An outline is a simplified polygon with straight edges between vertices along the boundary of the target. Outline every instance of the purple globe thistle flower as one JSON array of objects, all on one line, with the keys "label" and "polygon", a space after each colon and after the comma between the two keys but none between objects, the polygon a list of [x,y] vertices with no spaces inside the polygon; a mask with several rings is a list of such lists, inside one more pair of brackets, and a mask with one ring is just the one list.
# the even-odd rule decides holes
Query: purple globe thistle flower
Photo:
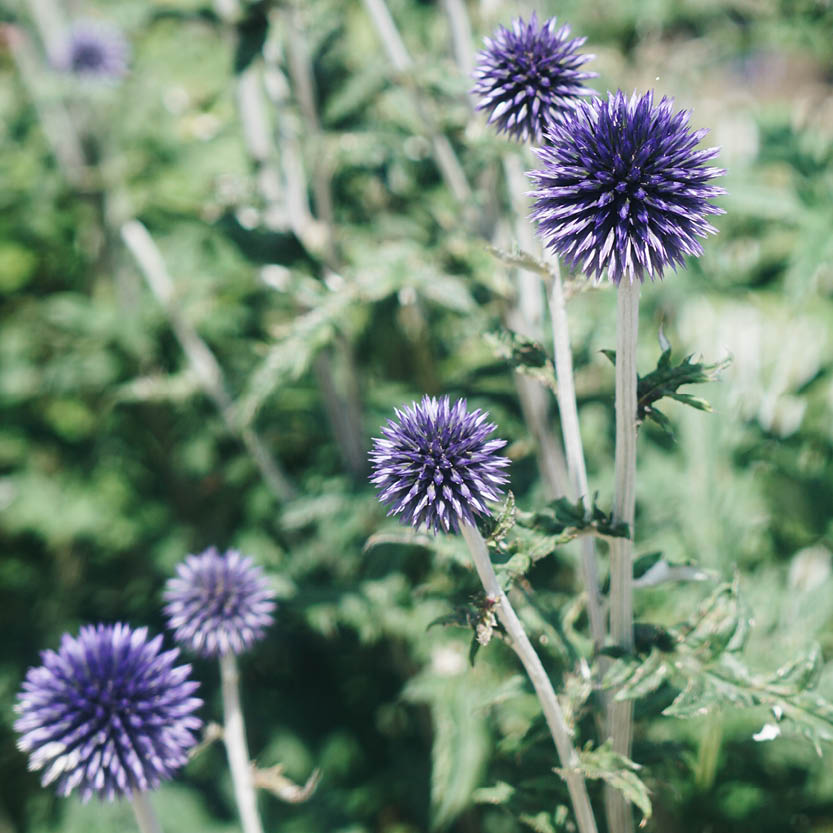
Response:
[{"label": "purple globe thistle flower", "polygon": [[390,508],[389,515],[399,515],[402,524],[417,526],[423,524],[434,531],[458,531],[461,523],[474,524],[476,514],[486,516],[490,514],[485,502],[499,499],[502,485],[509,481],[502,470],[510,461],[495,453],[507,443],[500,439],[486,439],[497,427],[487,422],[488,414],[479,409],[468,413],[466,401],[460,398],[452,406],[447,396],[441,399],[425,396],[420,403],[395,411],[398,421],[390,420],[381,430],[383,438],[374,438],[370,459],[374,470],[370,479],[379,491],[379,499]]},{"label": "purple globe thistle flower", "polygon": [[485,38],[486,49],[480,52],[474,74],[477,84],[471,92],[482,99],[476,108],[490,111],[488,122],[497,124],[497,133],[504,132],[519,140],[538,140],[549,121],[572,107],[579,96],[591,94],[582,84],[584,80],[595,77],[597,73],[581,71],[580,67],[595,56],[579,54],[578,50],[587,38],[569,38],[570,28],[567,24],[556,30],[556,18],[549,18],[539,29],[537,17],[534,12],[527,24],[520,17],[513,21],[511,30],[500,25],[492,38]]},{"label": "purple globe thistle flower", "polygon": [[110,25],[94,21],[78,21],[70,28],[63,51],[55,61],[57,68],[65,72],[89,79],[108,80],[118,80],[126,74],[129,55],[129,46],[121,32]]},{"label": "purple globe thistle flower", "polygon": [[201,656],[216,657],[229,653],[240,654],[250,649],[253,644],[262,638],[265,629],[273,623],[274,593],[259,567],[235,550],[230,550],[221,556],[215,547],[211,547],[199,555],[190,555],[177,568],[177,575],[167,582],[164,596],[168,603],[165,607],[169,627],[173,630],[175,640]]},{"label": "purple globe thistle flower", "polygon": [[29,755],[29,770],[43,770],[42,786],[55,782],[59,794],[66,797],[77,787],[84,802],[94,795],[109,799],[155,788],[186,763],[189,749],[197,743],[193,732],[201,728],[201,722],[193,713],[203,702],[191,696],[199,684],[188,679],[191,665],[173,666],[179,649],[160,652],[162,636],[147,640],[147,628],[134,629],[122,623],[82,627],[77,638],[64,633],[59,651],[45,650],[41,655],[43,665],[28,670],[16,707],[19,716],[13,727],[21,734],[17,747]]},{"label": "purple globe thistle flower", "polygon": [[703,164],[718,154],[719,148],[695,149],[708,130],[689,131],[689,111],[673,112],[673,101],[664,97],[655,107],[652,92],[628,97],[620,91],[605,98],[579,102],[568,119],[552,123],[546,133],[546,145],[535,150],[544,167],[529,174],[537,188],[530,194],[536,199],[530,216],[538,222],[538,231],[552,251],[564,258],[570,265],[598,278],[606,268],[611,281],[618,285],[623,276],[644,281],[645,274],[662,278],[665,268],[684,264],[684,255],[701,255],[702,247],[696,238],[718,231],[705,219],[707,215],[725,213],[707,201],[726,190],[706,183],[726,171]]}]

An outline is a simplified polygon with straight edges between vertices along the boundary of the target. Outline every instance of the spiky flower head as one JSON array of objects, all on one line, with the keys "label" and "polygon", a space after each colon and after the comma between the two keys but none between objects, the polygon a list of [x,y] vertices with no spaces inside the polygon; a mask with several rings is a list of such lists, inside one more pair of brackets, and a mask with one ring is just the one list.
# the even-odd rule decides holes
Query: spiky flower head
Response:
[{"label": "spiky flower head", "polygon": [[15,709],[20,714],[13,727],[21,735],[17,747],[29,755],[29,770],[43,770],[42,785],[56,783],[58,793],[65,797],[78,787],[83,801],[94,795],[109,799],[155,788],[186,763],[189,749],[197,742],[193,733],[201,727],[201,722],[193,713],[203,702],[192,696],[199,684],[188,679],[191,665],[173,666],[179,649],[160,652],[162,636],[148,640],[147,628],[133,629],[122,624],[83,626],[77,638],[64,633],[59,650],[41,653],[42,665],[28,669]]},{"label": "spiky flower head", "polygon": [[474,524],[476,515],[490,515],[486,502],[498,500],[502,486],[509,480],[502,470],[510,462],[496,452],[507,443],[500,439],[487,439],[497,426],[487,422],[488,414],[479,409],[469,412],[464,398],[452,404],[447,396],[440,399],[424,396],[421,402],[395,411],[396,417],[381,428],[382,437],[373,439],[374,446],[370,454],[373,471],[371,481],[379,491],[379,499],[389,507],[388,515],[398,515],[403,524],[417,526],[423,524],[434,531],[458,531],[461,522]]},{"label": "spiky flower head", "polygon": [[539,28],[537,16],[534,12],[527,24],[520,17],[514,20],[510,29],[500,26],[491,38],[484,38],[486,48],[479,53],[474,74],[476,85],[471,92],[481,99],[476,108],[489,111],[488,123],[496,123],[498,133],[505,131],[515,139],[538,141],[550,120],[573,107],[578,97],[590,94],[581,82],[598,74],[582,71],[581,66],[595,56],[578,53],[586,38],[571,38],[568,24],[556,29],[556,18],[549,18]]},{"label": "spiky flower head", "polygon": [[695,149],[708,130],[689,131],[689,111],[673,112],[673,100],[664,98],[654,106],[652,92],[628,97],[620,91],[588,102],[580,101],[567,119],[549,125],[544,146],[535,150],[544,166],[529,174],[536,187],[531,194],[535,199],[532,215],[547,246],[572,266],[599,280],[605,268],[612,282],[618,285],[624,276],[629,280],[662,277],[665,269],[684,265],[684,255],[701,255],[703,250],[697,238],[717,231],[706,219],[708,215],[725,213],[708,200],[726,192],[708,182],[726,171],[703,164],[718,154],[719,148]]},{"label": "spiky flower head", "polygon": [[221,554],[212,546],[200,555],[189,555],[177,568],[177,575],[167,582],[164,594],[167,603],[164,610],[176,641],[201,656],[216,657],[228,653],[241,654],[262,638],[266,628],[272,624],[275,595],[260,567],[234,549]]},{"label": "spiky flower head", "polygon": [[126,75],[129,56],[129,46],[122,33],[111,25],[96,21],[82,20],[73,24],[69,30],[63,49],[56,59],[57,69],[88,79],[116,81]]}]

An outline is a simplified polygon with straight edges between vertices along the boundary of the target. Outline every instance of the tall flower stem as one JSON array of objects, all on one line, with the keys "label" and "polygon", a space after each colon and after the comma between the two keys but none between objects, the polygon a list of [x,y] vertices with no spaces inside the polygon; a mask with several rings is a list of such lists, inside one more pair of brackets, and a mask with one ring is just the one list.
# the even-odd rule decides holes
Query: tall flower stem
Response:
[{"label": "tall flower stem", "polygon": [[580,833],[596,833],[597,828],[585,781],[579,767],[578,755],[572,741],[571,734],[549,678],[506,594],[499,584],[491,562],[486,544],[476,527],[463,521],[461,530],[473,559],[477,572],[487,596],[497,601],[497,614],[511,641],[512,647],[526,670],[541,705],[561,763]]},{"label": "tall flower stem", "polygon": [[162,833],[162,829],[155,812],[149,800],[147,792],[137,790],[132,793],[131,802],[139,829],[143,833]]},{"label": "tall flower stem", "polygon": [[[535,441],[539,468],[548,498],[555,499],[568,493],[569,481],[564,455],[551,430],[549,412],[549,392],[540,383],[520,373],[515,373],[515,380],[524,419]],[[517,269],[517,301],[506,316],[508,326],[534,341],[541,341],[543,336],[542,316],[544,304],[540,276],[523,269]],[[503,155],[503,168],[515,222],[514,229],[517,240],[524,251],[537,255],[539,251],[539,244],[531,224],[525,219],[529,212],[529,205],[524,195],[528,185],[519,156],[508,152]]]},{"label": "tall flower stem", "polygon": [[245,733],[245,728],[239,695],[239,673],[235,655],[229,651],[220,656],[221,681],[224,710],[224,739],[232,777],[236,801],[244,833],[264,833],[257,809],[256,797]]},{"label": "tall flower stem", "polygon": [[[617,290],[617,330],[615,384],[615,415],[616,433],[614,498],[613,519],[627,524],[630,531],[629,538],[615,538],[611,545],[611,636],[617,646],[628,652],[633,649],[633,607],[632,594],[636,464],[637,420],[637,380],[636,357],[640,285],[639,281],[628,282],[624,277]],[[614,702],[608,707],[608,724],[614,750],[629,757],[632,734],[633,701]],[[629,805],[620,792],[608,789],[605,799],[611,833],[627,833],[633,829],[632,813]]]},{"label": "tall flower stem", "polygon": [[[589,511],[588,482],[577,408],[571,347],[569,339],[568,322],[563,285],[557,260],[553,260],[555,268],[549,288],[548,298],[552,323],[555,365],[558,385],[557,394],[560,418],[568,470],[574,498],[581,500],[585,511]],[[600,593],[594,540],[592,536],[583,536],[581,540],[582,569],[587,598],[587,606],[592,638],[596,649],[601,649],[605,639],[605,626]]]}]

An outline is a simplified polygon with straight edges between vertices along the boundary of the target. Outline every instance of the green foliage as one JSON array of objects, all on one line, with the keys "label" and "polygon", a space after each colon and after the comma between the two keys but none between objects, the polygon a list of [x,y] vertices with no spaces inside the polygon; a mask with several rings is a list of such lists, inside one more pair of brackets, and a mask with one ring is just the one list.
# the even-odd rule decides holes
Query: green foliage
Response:
[{"label": "green foliage", "polygon": [[[671,424],[665,414],[658,409],[655,403],[667,397],[702,411],[712,412],[711,406],[705,399],[678,391],[679,387],[690,384],[698,384],[714,381],[720,372],[729,365],[729,358],[714,364],[693,361],[693,354],[685,357],[677,364],[673,364],[671,357],[672,350],[669,345],[663,351],[658,361],[656,369],[638,379],[637,394],[637,416],[640,421],[650,419],[666,432],[671,433]],[[615,351],[603,350],[605,354],[615,366]]]},{"label": "green foliage", "polygon": [[505,360],[512,369],[532,378],[556,392],[557,384],[554,368],[552,362],[542,347],[517,333],[506,330],[487,334],[486,338],[498,357]]},{"label": "green foliage", "polygon": [[[827,830],[833,789],[828,766],[812,749],[830,739],[833,641],[833,413],[832,133],[824,94],[830,77],[830,4],[640,1],[543,3],[538,15],[556,14],[598,54],[596,90],[641,88],[647,79],[689,109],[696,127],[710,127],[728,173],[719,234],[686,269],[642,290],[642,333],[661,320],[683,359],[664,353],[642,381],[636,544],[647,560],[635,564],[638,655],[616,658],[607,675],[636,703],[635,769],[597,742],[591,660],[576,537],[594,534],[605,574],[605,538],[621,533],[605,510],[612,495],[612,376],[598,352],[613,340],[615,292],[565,273],[583,441],[594,500],[590,511],[546,492],[512,377],[518,371],[542,384],[547,418],[557,432],[549,326],[542,293],[551,269],[523,234],[525,209],[514,208],[503,175],[507,152],[531,167],[535,159],[492,133],[467,101],[468,75],[455,64],[444,3],[388,0],[414,67],[395,73],[360,1],[242,2],[242,25],[225,23],[208,0],[128,0],[56,5],[123,26],[132,45],[131,72],[119,85],[80,85],[50,70],[31,4],[12,0],[0,12],[0,614],[5,649],[0,660],[0,829],[34,833],[129,829],[129,807],[60,800],[41,786],[14,745],[12,706],[26,668],[83,622],[124,620],[161,631],[160,590],[181,557],[210,545],[240,547],[265,566],[279,593],[278,623],[266,641],[241,664],[251,750],[261,768],[280,763],[298,784],[320,766],[322,783],[308,802],[290,805],[262,795],[265,827],[287,833],[420,833],[427,830],[560,833],[571,828],[569,800],[537,702],[487,608],[460,538],[425,535],[387,521],[363,472],[348,470],[332,424],[345,412],[326,400],[320,362],[330,361],[335,392],[357,391],[364,446],[398,405],[427,393],[461,395],[490,412],[511,457],[512,493],[485,529],[496,567],[556,686],[588,773],[655,804],[645,830]],[[118,232],[131,216],[142,220],[159,247],[173,282],[175,308],[217,358],[229,396],[231,422],[254,432],[296,485],[297,498],[277,503],[246,446],[219,414]],[[167,831],[238,830],[222,747],[214,744],[154,797]],[[541,277],[540,314],[528,338],[510,332],[506,320],[520,268]],[[240,81],[257,80],[270,149],[253,160]],[[443,131],[468,182],[469,198],[455,199],[436,164],[434,130]],[[468,2],[474,43],[518,13],[513,4]],[[315,123],[293,72],[289,14],[310,59]],[[196,660],[206,721],[220,718],[216,668]],[[704,604],[699,578],[722,580],[739,572],[746,606],[722,583]],[[324,245],[322,171],[331,183],[333,250]],[[66,166],[68,129],[79,133],[83,167]],[[704,420],[705,403],[684,388],[714,379],[707,395],[717,414]],[[17,65],[17,42],[31,46],[32,72]],[[656,352],[645,337],[639,366],[651,368]],[[729,354],[733,363],[706,364],[692,357]],[[317,222],[303,229],[304,205]]]},{"label": "green foliage", "polygon": [[672,650],[653,648],[646,659],[620,658],[605,673],[604,686],[616,689],[615,699],[643,698],[669,681],[681,688],[670,704],[663,709],[663,715],[685,718],[705,715],[719,708],[767,706],[777,724],[800,734],[812,742],[821,755],[821,741],[833,742],[833,704],[812,690],[818,684],[821,668],[821,655],[817,646],[812,646],[807,653],[788,662],[773,672],[754,672],[746,666],[740,656],[748,637],[751,624],[748,611],[740,600],[736,582],[718,587],[690,620],[669,630],[674,643]]},{"label": "green foliage", "polygon": [[579,755],[580,763],[579,769],[590,779],[602,780],[619,791],[642,812],[645,819],[649,819],[653,813],[649,791],[636,773],[642,768],[622,754],[614,752],[609,740],[597,748],[584,748]]}]

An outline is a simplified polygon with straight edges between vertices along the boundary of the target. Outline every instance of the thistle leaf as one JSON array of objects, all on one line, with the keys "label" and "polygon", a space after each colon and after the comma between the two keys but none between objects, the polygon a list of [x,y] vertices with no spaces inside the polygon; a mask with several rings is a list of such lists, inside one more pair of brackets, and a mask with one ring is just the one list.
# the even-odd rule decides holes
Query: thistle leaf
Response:
[{"label": "thistle leaf", "polygon": [[[625,756],[613,751],[610,739],[595,749],[587,747],[579,753],[580,764],[579,768],[587,778],[604,781],[622,793],[627,800],[638,807],[646,819],[652,815],[652,807],[648,788],[636,773],[642,768]],[[554,770],[563,776],[563,769]]]},{"label": "thistle leaf", "polygon": [[[682,385],[699,384],[714,381],[730,362],[728,358],[716,363],[710,364],[693,360],[693,354],[689,354],[678,363],[673,364],[670,345],[662,353],[654,370],[648,374],[638,378],[637,397],[637,417],[640,422],[650,419],[666,432],[671,433],[671,425],[666,415],[657,409],[656,405],[662,398],[670,398],[702,411],[711,412],[712,408],[706,399],[677,391]],[[615,366],[616,358],[615,351],[605,348],[602,352]]]},{"label": "thistle leaf", "polygon": [[552,362],[542,346],[513,331],[502,329],[491,333],[487,333],[485,337],[497,357],[503,359],[514,370],[530,377],[550,388],[553,392],[557,392],[557,382]]}]

